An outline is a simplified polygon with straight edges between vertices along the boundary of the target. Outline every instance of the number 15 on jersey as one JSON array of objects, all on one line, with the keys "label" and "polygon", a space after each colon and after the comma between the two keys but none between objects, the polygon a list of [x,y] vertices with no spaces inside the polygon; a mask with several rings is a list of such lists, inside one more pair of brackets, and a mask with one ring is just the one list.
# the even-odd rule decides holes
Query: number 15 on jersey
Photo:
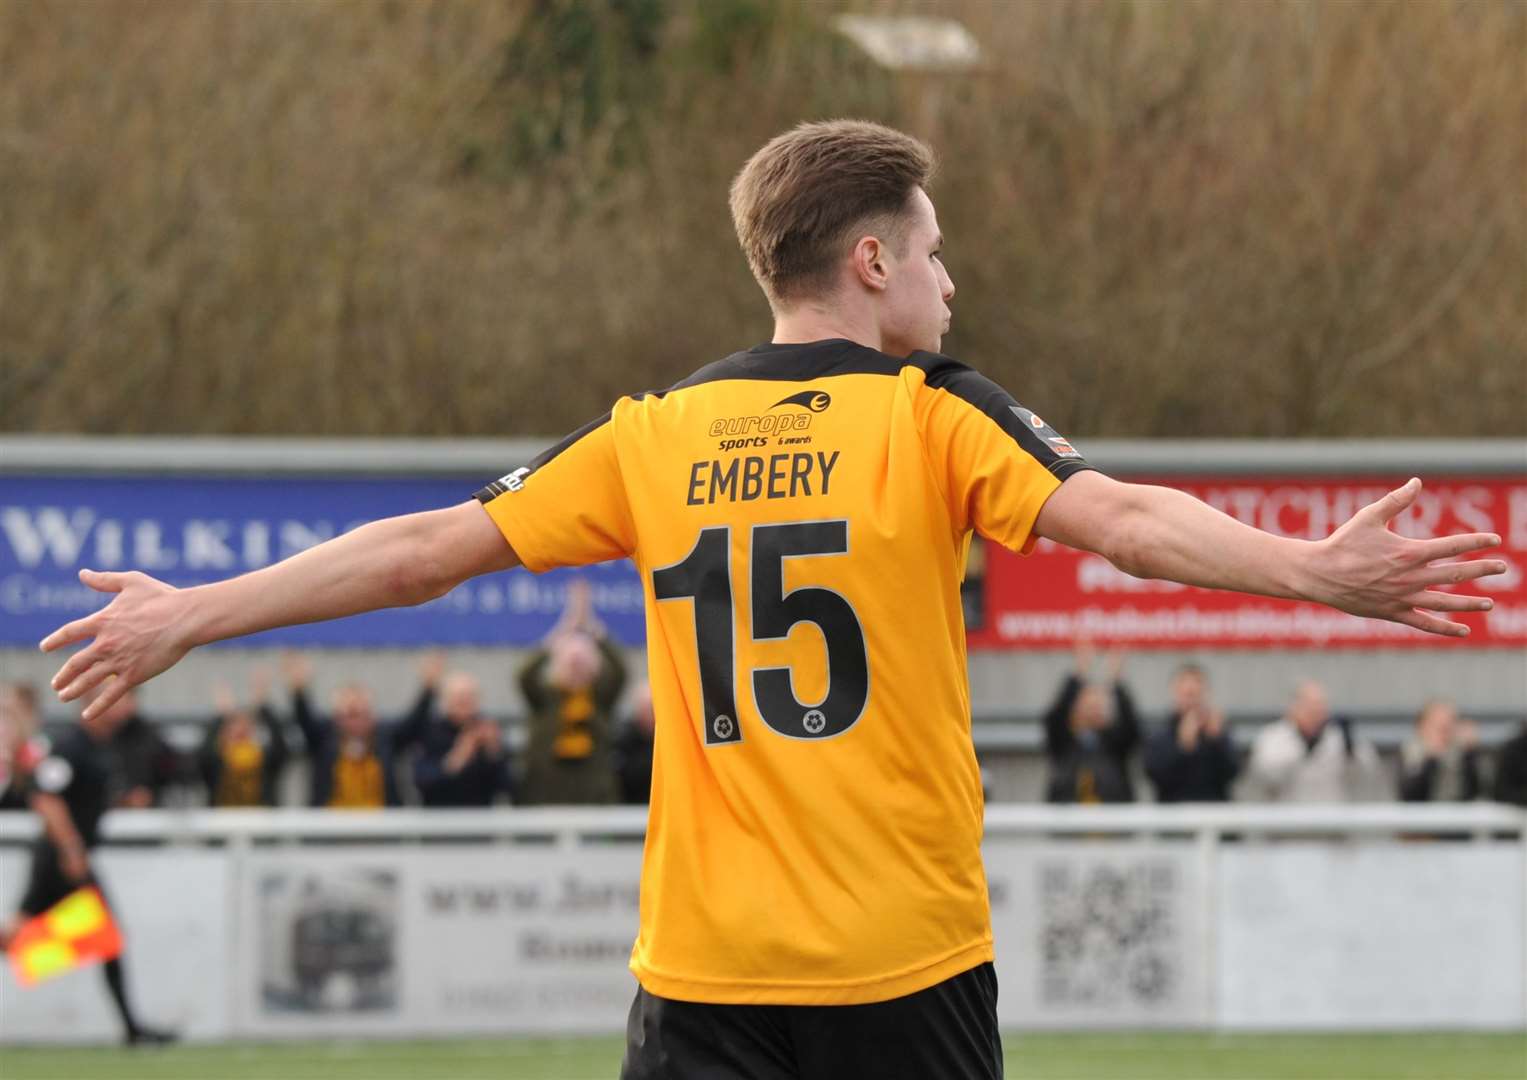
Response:
[{"label": "number 15 on jersey", "polygon": [[[753,641],[784,641],[797,623],[811,622],[821,630],[827,653],[828,687],[821,701],[803,704],[796,695],[790,667],[764,667],[750,671],[753,698],[758,714],[777,735],[798,739],[824,739],[846,732],[861,717],[869,696],[868,662],[863,628],[850,602],[835,590],[813,586],[784,591],[784,560],[849,555],[848,521],[839,520],[753,525],[743,578],[750,582]],[[732,585],[730,526],[703,528],[689,554],[680,562],[653,571],[654,595],[658,601],[692,600],[707,746],[740,742],[743,735],[736,708],[735,600]]]}]

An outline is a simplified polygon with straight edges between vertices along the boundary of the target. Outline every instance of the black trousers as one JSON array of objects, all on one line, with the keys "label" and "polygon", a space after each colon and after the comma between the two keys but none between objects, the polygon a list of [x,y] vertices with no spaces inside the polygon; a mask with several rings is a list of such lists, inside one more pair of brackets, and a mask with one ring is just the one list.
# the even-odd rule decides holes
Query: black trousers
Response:
[{"label": "black trousers", "polygon": [[26,887],[18,906],[19,911],[25,918],[40,914],[76,890],[87,885],[97,886],[110,907],[110,902],[98,879],[92,873],[83,882],[71,882],[61,870],[58,850],[44,839],[40,839],[32,845],[29,874]]},{"label": "black trousers", "polygon": [[639,988],[628,1019],[626,1053],[620,1080],[1002,1080],[1003,1058],[996,1017],[997,983],[994,967],[988,962],[925,990],[892,1000],[864,1005],[810,1006],[701,1004],[660,998]]}]

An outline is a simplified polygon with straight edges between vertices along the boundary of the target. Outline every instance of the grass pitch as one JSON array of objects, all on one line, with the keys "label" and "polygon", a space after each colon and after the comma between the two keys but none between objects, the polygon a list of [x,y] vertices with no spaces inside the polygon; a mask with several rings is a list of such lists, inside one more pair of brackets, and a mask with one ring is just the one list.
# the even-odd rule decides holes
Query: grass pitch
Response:
[{"label": "grass pitch", "polygon": [[[1524,1080],[1527,1076],[1527,1034],[1317,1035],[1149,1034],[1009,1034],[1005,1039],[1007,1077],[1011,1080]],[[583,1039],[441,1040],[406,1042],[342,1042],[179,1046],[161,1050],[0,1048],[0,1080],[616,1080],[623,1043],[618,1038]]]}]

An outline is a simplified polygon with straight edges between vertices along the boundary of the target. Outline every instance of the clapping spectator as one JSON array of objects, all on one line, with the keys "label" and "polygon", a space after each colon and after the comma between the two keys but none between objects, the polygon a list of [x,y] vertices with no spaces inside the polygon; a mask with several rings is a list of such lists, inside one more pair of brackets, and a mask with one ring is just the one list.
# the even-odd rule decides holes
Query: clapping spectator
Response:
[{"label": "clapping spectator", "polygon": [[1326,803],[1358,801],[1376,792],[1382,779],[1378,757],[1372,745],[1358,737],[1350,719],[1331,716],[1327,693],[1319,683],[1307,680],[1299,685],[1284,717],[1264,727],[1255,737],[1247,767],[1247,796],[1268,801],[1294,803]]},{"label": "clapping spectator", "polygon": [[523,787],[524,801],[529,804],[612,804],[618,795],[611,757],[612,712],[626,680],[625,663],[593,613],[589,584],[579,578],[569,587],[567,605],[561,618],[539,650],[530,657],[519,675],[519,683],[530,710],[530,730]]},{"label": "clapping spectator", "polygon": [[420,753],[414,764],[414,782],[425,807],[491,806],[499,794],[510,795],[509,763],[498,722],[481,713],[479,683],[474,676],[460,671],[443,678],[444,658],[437,653],[426,657],[421,673],[427,694],[437,685],[441,685],[442,718],[431,720],[421,735]]},{"label": "clapping spectator", "polygon": [[48,742],[38,733],[40,728],[35,690],[29,685],[21,683],[0,684],[0,810],[28,810],[28,782],[37,764],[47,756]]},{"label": "clapping spectator", "polygon": [[310,805],[340,808],[378,808],[402,804],[395,773],[396,754],[419,738],[427,722],[434,692],[427,684],[406,716],[398,721],[378,722],[368,690],[356,684],[345,684],[334,693],[332,717],[315,714],[307,694],[312,672],[310,662],[297,654],[287,654],[282,665],[291,693],[295,720],[303,736],[310,762]]},{"label": "clapping spectator", "polygon": [[1107,685],[1089,682],[1096,654],[1089,642],[1078,642],[1075,652],[1075,671],[1067,677],[1044,717],[1049,773],[1046,801],[1053,803],[1126,803],[1135,800],[1128,762],[1139,741],[1139,724],[1131,696],[1121,680],[1123,656],[1118,650],[1109,654]]},{"label": "clapping spectator", "polygon": [[139,713],[136,693],[130,690],[115,700],[108,708],[111,713],[110,724],[114,729],[106,748],[106,754],[111,763],[111,802],[113,806],[125,808],[147,808],[160,805],[167,787],[182,780],[180,755],[164,740],[157,727]]},{"label": "clapping spectator", "polygon": [[620,802],[628,804],[648,804],[650,797],[654,747],[655,719],[650,685],[644,681],[633,691],[631,715],[615,740],[615,766],[620,789]]},{"label": "clapping spectator", "polygon": [[1401,800],[1411,802],[1444,801],[1468,801],[1479,797],[1481,791],[1478,728],[1472,721],[1460,719],[1456,708],[1450,701],[1429,701],[1417,716],[1415,735],[1401,748],[1399,792]]},{"label": "clapping spectator", "polygon": [[1187,664],[1179,668],[1172,677],[1171,690],[1175,709],[1163,727],[1148,740],[1144,754],[1145,769],[1155,787],[1157,800],[1163,803],[1229,800],[1233,781],[1238,771],[1238,762],[1226,728],[1224,714],[1209,698],[1205,671],[1197,665]]},{"label": "clapping spectator", "polygon": [[279,776],[289,757],[289,748],[279,720],[270,705],[270,672],[257,668],[252,680],[252,702],[241,706],[229,686],[221,685],[215,689],[216,716],[206,735],[198,757],[202,777],[206,786],[208,805],[214,807],[276,806]]},{"label": "clapping spectator", "polygon": [[1495,772],[1494,797],[1497,801],[1527,807],[1527,722],[1524,722],[1516,734],[1500,746]]}]

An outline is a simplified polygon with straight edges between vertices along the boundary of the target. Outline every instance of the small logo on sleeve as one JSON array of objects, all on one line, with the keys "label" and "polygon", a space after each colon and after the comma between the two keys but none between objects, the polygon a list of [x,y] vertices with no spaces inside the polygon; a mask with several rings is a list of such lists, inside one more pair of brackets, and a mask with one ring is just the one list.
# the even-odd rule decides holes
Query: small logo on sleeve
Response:
[{"label": "small logo on sleeve", "polygon": [[522,467],[505,475],[498,481],[507,491],[514,492],[521,490],[527,477],[531,471],[528,467]]},{"label": "small logo on sleeve", "polygon": [[1063,437],[1055,436],[1057,437],[1050,437],[1046,440],[1053,448],[1057,455],[1063,457],[1075,457],[1079,456],[1079,452]]},{"label": "small logo on sleeve", "polygon": [[1027,425],[1036,430],[1042,430],[1047,426],[1046,422],[1037,414],[1021,406],[1012,405],[1008,407],[1011,412]]},{"label": "small logo on sleeve", "polygon": [[39,790],[47,794],[60,794],[66,791],[72,783],[74,772],[69,762],[64,758],[53,756],[45,759],[38,764],[33,773],[33,781]]},{"label": "small logo on sleeve", "polygon": [[529,466],[519,468],[488,484],[475,493],[475,498],[481,503],[485,505],[501,495],[510,492],[517,492],[523,488],[526,479],[532,471]]}]

